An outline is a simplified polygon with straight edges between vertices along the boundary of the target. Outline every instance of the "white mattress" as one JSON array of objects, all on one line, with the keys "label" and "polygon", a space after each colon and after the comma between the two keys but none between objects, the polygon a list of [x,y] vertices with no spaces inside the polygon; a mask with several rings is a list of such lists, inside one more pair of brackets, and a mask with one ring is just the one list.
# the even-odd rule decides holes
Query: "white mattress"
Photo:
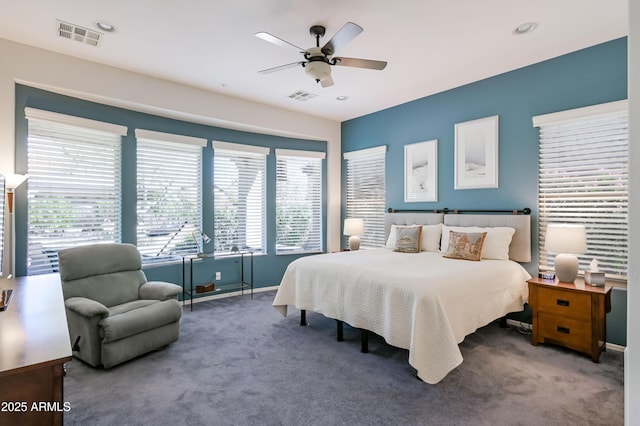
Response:
[{"label": "white mattress", "polygon": [[477,262],[444,258],[440,253],[425,252],[413,254],[396,252],[384,248],[316,255],[297,259],[288,266],[273,302],[274,307],[286,317],[288,304],[300,309],[321,313],[328,317],[344,321],[354,327],[366,329],[384,337],[389,344],[409,350],[409,362],[417,371],[418,377],[428,383],[437,383],[462,362],[462,355],[458,347],[466,335],[510,312],[521,311],[528,297],[527,279],[531,277],[519,263],[503,260],[484,260]]}]

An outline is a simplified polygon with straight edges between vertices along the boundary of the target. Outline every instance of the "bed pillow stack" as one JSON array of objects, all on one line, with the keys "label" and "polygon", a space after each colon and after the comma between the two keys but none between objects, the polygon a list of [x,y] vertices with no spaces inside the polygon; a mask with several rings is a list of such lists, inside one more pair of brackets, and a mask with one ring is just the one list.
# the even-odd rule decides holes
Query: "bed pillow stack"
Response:
[{"label": "bed pillow stack", "polygon": [[449,247],[444,257],[455,259],[459,259],[475,261],[480,261],[482,255],[484,242],[488,232],[463,232],[449,231]]},{"label": "bed pillow stack", "polygon": [[398,251],[402,250],[396,250],[397,242],[397,227],[412,228],[421,228],[420,233],[420,242],[419,251],[440,252],[440,245],[442,229],[443,224],[427,225],[419,225],[403,226],[394,224],[391,227],[388,239],[385,247]]},{"label": "bed pillow stack", "polygon": [[509,260],[509,247],[516,229],[509,227],[463,227],[442,225],[442,229],[441,252],[445,254],[449,251],[450,243],[450,231],[468,233],[479,233],[486,232],[486,236],[483,245],[481,255],[481,259]]}]

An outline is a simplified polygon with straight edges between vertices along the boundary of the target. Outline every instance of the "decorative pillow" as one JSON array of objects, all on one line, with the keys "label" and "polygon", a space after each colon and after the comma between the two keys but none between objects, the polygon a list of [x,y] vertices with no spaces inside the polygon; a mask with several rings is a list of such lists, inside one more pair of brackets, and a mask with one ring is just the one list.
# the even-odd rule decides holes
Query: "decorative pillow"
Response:
[{"label": "decorative pillow", "polygon": [[449,231],[449,247],[447,252],[444,257],[455,259],[460,259],[476,261],[481,261],[483,246],[487,233],[485,232],[469,233],[463,232]]},{"label": "decorative pillow", "polygon": [[415,226],[396,226],[396,238],[394,251],[406,253],[416,253],[420,252],[422,226],[419,225]]},{"label": "decorative pillow", "polygon": [[[421,238],[421,243],[420,245],[421,251],[438,252],[440,251],[440,244],[442,229],[442,224],[436,224],[434,225],[422,225]],[[386,248],[395,249],[396,247],[396,227],[401,225],[391,225],[389,236],[386,243]],[[411,225],[415,227],[419,225]]]},{"label": "decorative pillow", "polygon": [[509,260],[509,248],[516,229],[509,227],[455,227],[443,225],[442,230],[441,253],[447,253],[449,246],[449,231],[464,232],[487,232],[484,244],[482,254],[483,259]]}]

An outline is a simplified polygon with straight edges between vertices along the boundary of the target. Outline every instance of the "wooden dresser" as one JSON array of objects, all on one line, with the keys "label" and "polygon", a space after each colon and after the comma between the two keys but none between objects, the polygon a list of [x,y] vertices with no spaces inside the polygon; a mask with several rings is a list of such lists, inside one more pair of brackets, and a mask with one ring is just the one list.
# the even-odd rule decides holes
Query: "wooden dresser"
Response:
[{"label": "wooden dresser", "polygon": [[0,290],[12,289],[13,293],[8,308],[0,313],[0,425],[61,425],[63,421],[63,413],[73,408],[64,402],[63,391],[64,364],[72,359],[72,355],[61,286],[58,274],[21,277],[12,280],[0,279]]},{"label": "wooden dresser", "polygon": [[612,286],[594,287],[585,284],[583,279],[579,278],[573,283],[565,283],[554,280],[546,280],[535,278],[528,281],[529,289],[529,304],[532,310],[533,318],[532,344],[549,343],[560,345],[590,355],[593,362],[599,362],[599,358],[606,345],[606,313],[610,312],[611,308],[610,295]]}]

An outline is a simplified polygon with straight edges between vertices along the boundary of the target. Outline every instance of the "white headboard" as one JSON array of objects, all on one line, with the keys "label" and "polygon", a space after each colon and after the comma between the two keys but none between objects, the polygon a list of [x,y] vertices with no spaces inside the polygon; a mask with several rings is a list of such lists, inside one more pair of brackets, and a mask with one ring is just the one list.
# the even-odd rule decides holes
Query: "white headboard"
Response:
[{"label": "white headboard", "polygon": [[401,225],[426,225],[442,223],[451,226],[505,227],[513,227],[515,230],[509,250],[509,258],[518,262],[531,262],[531,223],[530,215],[517,214],[464,214],[448,213],[448,214],[428,212],[396,212],[394,213],[387,213],[385,219],[385,240],[388,236],[392,224]]},{"label": "white headboard", "polygon": [[443,223],[444,213],[420,212],[399,212],[397,213],[387,213],[385,217],[385,241],[388,237],[390,232],[391,225],[433,225]]}]

